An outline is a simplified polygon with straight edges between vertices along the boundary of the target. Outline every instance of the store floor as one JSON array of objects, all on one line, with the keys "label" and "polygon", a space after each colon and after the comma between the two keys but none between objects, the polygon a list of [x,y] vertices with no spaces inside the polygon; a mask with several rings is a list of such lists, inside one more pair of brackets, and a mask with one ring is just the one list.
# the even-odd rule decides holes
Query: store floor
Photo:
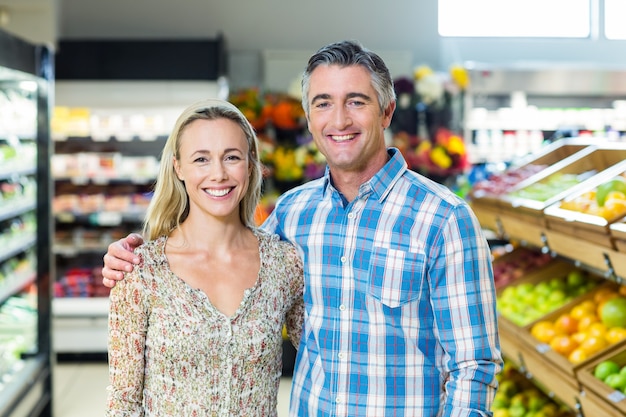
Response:
[{"label": "store floor", "polygon": [[[54,380],[54,417],[96,417],[104,415],[104,406],[107,394],[106,389],[108,382],[108,365],[103,362],[63,362],[56,364],[53,372]],[[291,377],[282,377],[278,399],[278,417],[288,417],[288,405]]]}]

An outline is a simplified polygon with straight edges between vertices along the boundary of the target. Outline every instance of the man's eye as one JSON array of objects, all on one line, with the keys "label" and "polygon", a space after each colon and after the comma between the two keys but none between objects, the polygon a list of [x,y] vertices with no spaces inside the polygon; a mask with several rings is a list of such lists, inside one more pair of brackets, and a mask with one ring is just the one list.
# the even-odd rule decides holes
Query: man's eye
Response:
[{"label": "man's eye", "polygon": [[327,102],[320,102],[315,105],[316,108],[324,108],[329,106],[330,104]]}]

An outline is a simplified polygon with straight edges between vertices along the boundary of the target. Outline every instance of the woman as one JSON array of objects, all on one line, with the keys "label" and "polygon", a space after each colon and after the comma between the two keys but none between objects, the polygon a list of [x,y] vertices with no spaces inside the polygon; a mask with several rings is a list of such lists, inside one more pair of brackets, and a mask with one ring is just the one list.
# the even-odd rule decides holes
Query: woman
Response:
[{"label": "woman", "polygon": [[149,241],[135,251],[144,260],[112,291],[109,324],[110,389],[107,416],[209,416],[218,415],[275,416],[282,361],[282,327],[285,322],[295,346],[300,338],[302,318],[302,263],[293,246],[255,228],[253,218],[260,194],[261,172],[256,137],[250,124],[235,106],[219,100],[208,100],[191,105],[181,114],[164,148],[154,195],[146,216],[144,234]]}]

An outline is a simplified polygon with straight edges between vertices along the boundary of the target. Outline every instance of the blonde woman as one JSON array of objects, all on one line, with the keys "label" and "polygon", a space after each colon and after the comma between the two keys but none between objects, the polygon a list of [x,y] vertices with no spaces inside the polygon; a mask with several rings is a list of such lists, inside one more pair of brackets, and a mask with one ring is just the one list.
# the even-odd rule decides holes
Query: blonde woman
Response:
[{"label": "blonde woman", "polygon": [[204,416],[223,415],[276,416],[276,403],[282,363],[282,328],[285,323],[296,347],[301,336],[303,276],[301,260],[292,245],[254,227],[253,215],[260,196],[261,172],[256,137],[250,124],[235,106],[219,100],[208,100],[194,104],[183,111],[164,147],[155,192],[146,216],[143,234],[148,241],[134,251],[144,261],[111,291],[109,322],[109,353],[110,379],[107,416]]}]

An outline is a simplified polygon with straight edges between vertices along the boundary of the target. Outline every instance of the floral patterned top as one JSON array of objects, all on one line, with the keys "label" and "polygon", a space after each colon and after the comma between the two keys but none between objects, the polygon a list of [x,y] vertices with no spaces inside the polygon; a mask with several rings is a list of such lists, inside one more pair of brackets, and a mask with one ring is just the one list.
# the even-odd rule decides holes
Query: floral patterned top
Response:
[{"label": "floral patterned top", "polygon": [[143,259],[142,265],[136,267],[111,291],[109,321],[109,357],[110,379],[107,416],[276,416],[277,396],[282,368],[282,326],[286,323],[292,342],[297,346],[301,335],[303,310],[303,277],[302,262],[293,246],[275,236],[255,229],[259,244],[260,268],[256,284],[246,291],[237,312],[231,317],[227,317],[213,306],[204,292],[193,288],[171,272],[165,254],[166,237],[158,238],[139,247],[136,251]]}]

